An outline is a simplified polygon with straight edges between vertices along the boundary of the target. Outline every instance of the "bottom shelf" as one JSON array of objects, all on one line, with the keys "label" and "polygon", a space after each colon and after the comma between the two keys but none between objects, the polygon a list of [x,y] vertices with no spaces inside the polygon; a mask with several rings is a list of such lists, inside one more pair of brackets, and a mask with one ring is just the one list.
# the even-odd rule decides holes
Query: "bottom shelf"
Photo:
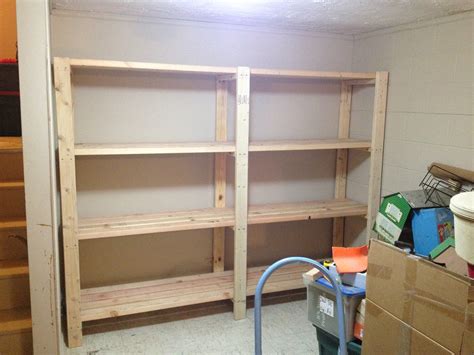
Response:
[{"label": "bottom shelf", "polygon": [[[215,273],[203,274],[143,282],[93,288],[81,290],[81,321],[86,321],[120,316],[164,309],[223,300],[231,299],[233,294],[233,270]],[[285,267],[276,271],[267,282],[263,292],[268,293],[304,288],[302,274],[312,268],[308,265],[294,265]],[[254,295],[258,281],[267,266],[248,268],[247,295]]]}]

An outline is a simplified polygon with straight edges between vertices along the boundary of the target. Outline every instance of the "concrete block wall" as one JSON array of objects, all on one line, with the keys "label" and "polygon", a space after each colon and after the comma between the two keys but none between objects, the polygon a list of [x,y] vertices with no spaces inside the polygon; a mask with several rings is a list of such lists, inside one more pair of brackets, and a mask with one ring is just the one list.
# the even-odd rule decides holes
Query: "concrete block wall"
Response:
[{"label": "concrete block wall", "polygon": [[[473,141],[474,137],[474,60],[473,53],[474,13],[470,12],[423,23],[370,33],[356,37],[353,52],[352,71],[386,70],[390,72],[386,124],[382,187],[382,195],[400,191],[416,189],[431,162],[440,162],[468,169],[474,169]],[[370,119],[373,107],[373,88],[359,88],[354,91],[352,110],[351,134],[355,137],[370,137],[371,131]],[[350,197],[362,201],[366,200],[368,185],[368,161],[361,152],[350,152],[348,192]],[[363,243],[363,225],[359,221],[349,220],[350,233],[359,237],[350,236],[352,244]]]}]

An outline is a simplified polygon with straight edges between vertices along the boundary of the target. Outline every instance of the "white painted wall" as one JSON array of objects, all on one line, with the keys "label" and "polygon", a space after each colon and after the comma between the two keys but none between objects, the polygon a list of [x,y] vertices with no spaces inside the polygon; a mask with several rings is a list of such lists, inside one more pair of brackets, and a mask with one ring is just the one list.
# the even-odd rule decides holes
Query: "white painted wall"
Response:
[{"label": "white painted wall", "polygon": [[[474,153],[473,149],[474,129],[474,83],[473,26],[474,12],[448,17],[411,26],[402,26],[389,30],[373,32],[356,38],[354,45],[352,70],[357,71],[386,70],[390,72],[382,187],[383,194],[416,189],[427,170],[427,166],[433,162],[439,162],[474,170]],[[353,136],[370,137],[370,126],[363,124],[372,113],[372,89],[362,89],[355,91],[352,108],[352,118],[355,125],[350,128]],[[352,153],[351,170],[349,175],[348,192],[353,197],[363,201],[367,193],[368,171],[366,162],[359,161],[360,153]]]},{"label": "white painted wall", "polygon": [[[304,35],[293,33],[274,33],[240,28],[201,24],[151,23],[87,17],[72,17],[57,14],[52,16],[52,48],[54,56],[61,56],[189,64],[325,70],[351,70],[352,38],[338,36]],[[139,73],[89,72],[79,71],[74,74],[75,89],[76,135],[78,142],[206,141],[214,138],[215,96],[213,79],[177,77]],[[207,207],[213,204],[213,159],[211,155],[160,157],[82,158],[77,162],[79,216],[95,216]],[[204,230],[81,242],[81,261],[82,281],[85,286],[210,271],[212,245],[211,230]],[[273,81],[252,79],[251,139],[331,138],[337,135],[339,84],[284,80]],[[334,193],[335,152],[294,152],[290,153],[254,153],[250,159],[250,203],[280,202],[332,198]],[[288,255],[302,255],[314,257],[330,255],[332,220],[322,220],[257,226],[249,229],[249,265],[262,265]],[[226,246],[226,268],[232,268],[232,236],[230,232]],[[233,139],[233,99],[230,99],[230,138]],[[233,181],[233,161],[229,159],[228,180]],[[233,197],[231,185],[227,194],[231,204]]]}]

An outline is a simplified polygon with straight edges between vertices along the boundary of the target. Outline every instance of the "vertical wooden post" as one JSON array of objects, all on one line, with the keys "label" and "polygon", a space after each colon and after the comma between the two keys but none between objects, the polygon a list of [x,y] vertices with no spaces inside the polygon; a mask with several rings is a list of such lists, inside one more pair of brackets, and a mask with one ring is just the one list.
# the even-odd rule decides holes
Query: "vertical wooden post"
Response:
[{"label": "vertical wooden post", "polygon": [[71,66],[68,58],[54,58],[54,74],[57,114],[59,160],[61,200],[62,224],[64,256],[66,310],[67,314],[67,335],[69,347],[77,347],[82,345],[82,328],[80,306],[80,280],[79,257],[79,248],[77,236],[77,218],[76,182],[74,145],[74,120],[71,79]]},{"label": "vertical wooden post", "polygon": [[[338,138],[349,138],[350,123],[351,115],[352,86],[342,80],[341,87],[338,134]],[[336,154],[336,167],[335,190],[335,199],[344,199],[346,196],[347,174],[348,153],[348,149],[338,149]],[[333,246],[343,246],[344,242],[344,227],[345,217],[339,217],[333,219]]]},{"label": "vertical wooden post", "polygon": [[[216,85],[216,130],[215,135],[216,141],[227,141],[227,100],[228,88],[227,81],[217,78]],[[215,172],[214,176],[215,188],[215,207],[222,208],[226,206],[226,153],[215,153]],[[224,271],[225,236],[225,228],[215,228],[213,232],[213,271],[216,272]]]},{"label": "vertical wooden post", "polygon": [[236,320],[246,318],[246,313],[247,264],[247,228],[248,206],[248,157],[249,135],[249,111],[250,89],[250,69],[247,67],[238,67],[237,71],[236,96],[236,141],[235,164],[235,222],[234,245],[234,291],[233,295],[234,317]]},{"label": "vertical wooden post", "polygon": [[385,126],[388,82],[388,72],[377,72],[375,82],[375,91],[374,106],[372,128],[371,158],[370,171],[368,201],[367,232],[367,241],[376,234],[371,230],[379,208],[381,196],[381,188],[383,153]]}]

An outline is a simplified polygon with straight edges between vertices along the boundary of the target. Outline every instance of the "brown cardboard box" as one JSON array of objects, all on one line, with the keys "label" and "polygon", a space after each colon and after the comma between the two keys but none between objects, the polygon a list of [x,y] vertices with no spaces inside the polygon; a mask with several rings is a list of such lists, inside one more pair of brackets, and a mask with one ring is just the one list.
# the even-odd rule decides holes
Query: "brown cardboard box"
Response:
[{"label": "brown cardboard box", "polygon": [[363,343],[363,354],[374,355],[382,354],[387,355],[416,354],[443,355],[454,354],[452,352],[427,337],[393,316],[392,315],[368,300],[366,304],[366,318],[365,331]]},{"label": "brown cardboard box", "polygon": [[[441,346],[456,354],[474,354],[474,281],[468,278],[449,271],[431,262],[405,253],[399,249],[380,241],[373,240],[370,245],[366,295],[372,306],[376,306],[410,328],[407,332],[412,335],[420,333]],[[374,322],[378,320],[372,313],[369,317],[366,313],[364,343],[364,354],[372,354],[371,350],[374,349],[374,335],[367,335],[371,331],[381,331]],[[388,330],[376,340],[379,347],[384,342],[391,345],[395,341],[402,353],[402,349],[406,349],[403,337],[397,340],[396,335]],[[418,336],[409,340],[417,342]],[[417,349],[415,344],[409,349]],[[412,352],[417,355],[424,352]]]}]

